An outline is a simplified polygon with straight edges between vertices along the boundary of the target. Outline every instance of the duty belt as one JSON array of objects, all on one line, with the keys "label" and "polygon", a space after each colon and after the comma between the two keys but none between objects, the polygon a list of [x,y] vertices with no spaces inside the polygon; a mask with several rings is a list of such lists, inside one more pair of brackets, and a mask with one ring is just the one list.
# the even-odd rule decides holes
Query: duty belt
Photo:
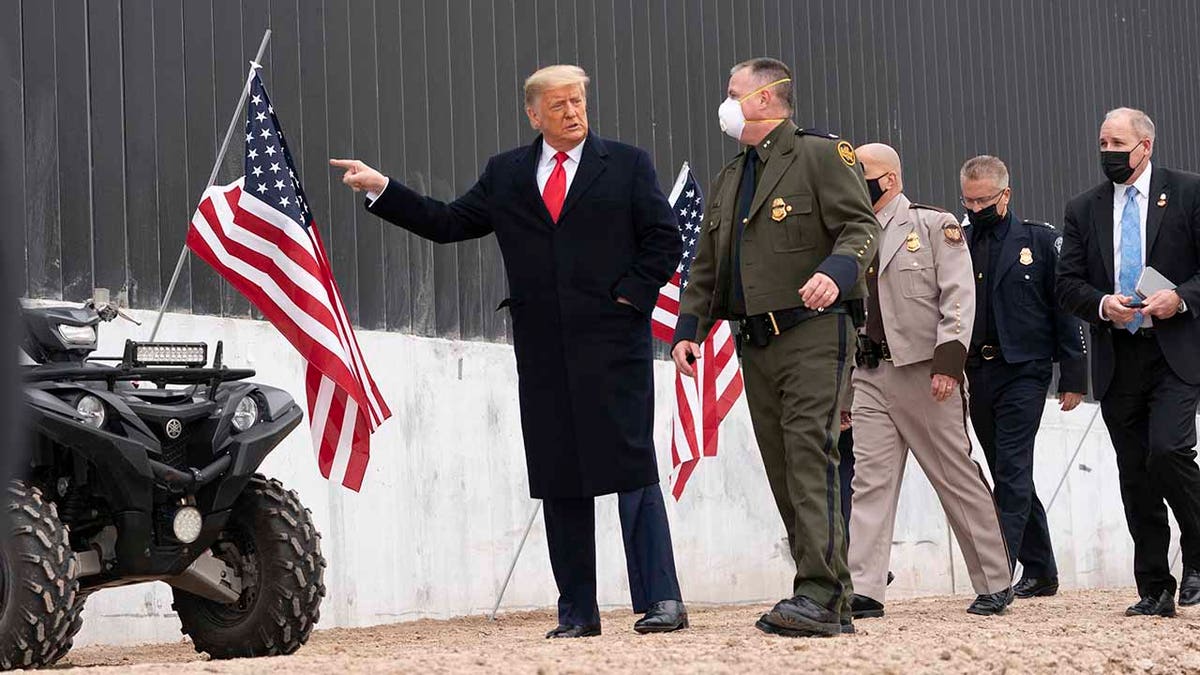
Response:
[{"label": "duty belt", "polygon": [[977,365],[982,361],[993,361],[1002,357],[1001,349],[997,345],[986,344],[981,346],[977,349],[973,349],[968,355],[967,360],[969,365]]},{"label": "duty belt", "polygon": [[879,366],[881,361],[892,362],[892,356],[886,340],[876,343],[865,335],[860,333],[858,337],[858,348],[855,359],[856,366],[867,369],[873,369]]},{"label": "duty belt", "polygon": [[849,314],[850,310],[844,302],[819,310],[813,310],[801,307],[769,312],[744,318],[739,321],[739,341],[761,348],[767,346],[773,338],[809,319],[828,314]]}]

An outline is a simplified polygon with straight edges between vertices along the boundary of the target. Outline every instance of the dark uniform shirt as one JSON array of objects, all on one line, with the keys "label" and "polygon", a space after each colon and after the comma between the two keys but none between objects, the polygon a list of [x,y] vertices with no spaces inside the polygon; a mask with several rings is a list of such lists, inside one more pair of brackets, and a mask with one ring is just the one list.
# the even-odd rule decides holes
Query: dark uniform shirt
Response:
[{"label": "dark uniform shirt", "polygon": [[731,278],[731,311],[737,319],[745,316],[745,301],[741,275],[741,249],[742,239],[753,196],[762,175],[771,146],[775,144],[786,124],[778,124],[758,145],[747,148],[742,168],[741,181],[737,196],[736,224],[738,229],[738,236],[731,238],[731,258],[733,262]]},{"label": "dark uniform shirt", "polygon": [[978,225],[972,225],[977,230],[971,252],[975,276],[976,298],[975,329],[971,342],[971,352],[975,353],[984,345],[999,346],[999,341],[992,288],[998,269],[998,263],[1000,250],[1011,226],[1012,214],[1010,210],[999,223],[985,228]]}]

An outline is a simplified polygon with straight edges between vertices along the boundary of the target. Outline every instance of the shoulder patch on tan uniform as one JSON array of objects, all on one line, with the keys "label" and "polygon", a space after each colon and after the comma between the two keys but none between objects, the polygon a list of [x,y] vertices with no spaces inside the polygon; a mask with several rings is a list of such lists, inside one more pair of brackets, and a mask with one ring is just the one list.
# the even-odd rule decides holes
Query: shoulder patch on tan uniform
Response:
[{"label": "shoulder patch on tan uniform", "polygon": [[856,165],[856,155],[854,149],[849,142],[842,140],[837,143],[837,151],[841,159],[848,167],[852,167]]},{"label": "shoulder patch on tan uniform", "polygon": [[965,239],[961,225],[955,222],[943,224],[942,231],[945,242],[948,246],[959,247],[965,245]]}]

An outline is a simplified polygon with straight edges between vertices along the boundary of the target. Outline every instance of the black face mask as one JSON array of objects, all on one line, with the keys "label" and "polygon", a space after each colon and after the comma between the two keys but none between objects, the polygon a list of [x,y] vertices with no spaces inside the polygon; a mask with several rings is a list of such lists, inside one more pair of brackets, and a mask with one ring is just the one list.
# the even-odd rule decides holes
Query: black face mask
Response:
[{"label": "black face mask", "polygon": [[978,211],[972,211],[968,210],[968,218],[971,225],[978,227],[989,227],[993,226],[1001,221],[1003,217],[998,213],[996,204],[991,205]]},{"label": "black face mask", "polygon": [[1114,183],[1123,184],[1133,175],[1134,171],[1129,162],[1132,151],[1101,151],[1100,155],[1102,171],[1109,180]]},{"label": "black face mask", "polygon": [[880,177],[866,180],[872,205],[877,204],[882,197],[885,191],[880,187]]}]

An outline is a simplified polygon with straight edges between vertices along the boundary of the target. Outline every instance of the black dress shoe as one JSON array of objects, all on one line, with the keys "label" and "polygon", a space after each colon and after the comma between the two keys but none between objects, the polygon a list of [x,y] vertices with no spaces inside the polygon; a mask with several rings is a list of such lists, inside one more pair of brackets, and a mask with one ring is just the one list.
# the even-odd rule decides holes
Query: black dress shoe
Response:
[{"label": "black dress shoe", "polygon": [[601,626],[597,624],[588,626],[576,625],[560,625],[546,634],[546,638],[577,638],[601,636]]},{"label": "black dress shoe", "polygon": [[1126,610],[1126,616],[1151,616],[1172,617],[1176,616],[1176,610],[1173,592],[1164,591],[1156,595],[1148,595],[1143,597],[1135,604]]},{"label": "black dress shoe", "polygon": [[790,637],[830,637],[840,635],[843,629],[839,615],[805,596],[798,595],[792,598],[780,601],[771,611],[761,617],[755,626],[764,632]]},{"label": "black dress shoe", "polygon": [[1012,603],[1014,596],[1012,587],[997,593],[983,595],[979,595],[966,611],[976,615],[987,616],[1004,614],[1007,610],[1008,606]]},{"label": "black dress shoe", "polygon": [[871,598],[857,594],[853,594],[851,598],[851,610],[853,618],[857,619],[868,618],[879,618],[884,616],[884,605],[881,603]]},{"label": "black dress shoe", "polygon": [[652,604],[646,614],[634,624],[634,630],[639,634],[671,632],[687,628],[689,624],[687,611],[683,602],[676,600],[664,600]]},{"label": "black dress shoe", "polygon": [[1023,577],[1013,588],[1014,593],[1017,598],[1026,599],[1036,597],[1047,597],[1056,595],[1059,589],[1058,579],[1055,577],[1047,578]]},{"label": "black dress shoe", "polygon": [[1200,569],[1185,569],[1180,583],[1178,604],[1181,606],[1191,606],[1200,604]]}]

